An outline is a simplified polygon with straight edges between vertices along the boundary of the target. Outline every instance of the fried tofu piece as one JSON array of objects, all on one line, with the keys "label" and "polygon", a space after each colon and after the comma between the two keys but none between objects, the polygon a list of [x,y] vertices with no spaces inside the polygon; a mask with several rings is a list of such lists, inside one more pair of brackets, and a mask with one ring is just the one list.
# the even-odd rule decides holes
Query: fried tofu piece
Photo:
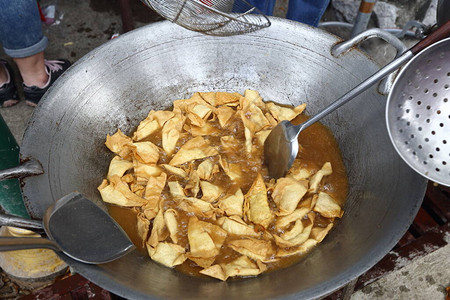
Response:
[{"label": "fried tofu piece", "polygon": [[177,198],[182,197],[182,198],[186,196],[182,187],[179,183],[178,181],[170,181],[167,183],[168,185],[171,196],[176,199]]},{"label": "fried tofu piece", "polygon": [[266,187],[263,179],[261,175],[262,174],[258,174],[253,183],[249,191],[244,197],[244,213],[248,220],[253,223],[263,226],[265,228],[271,223],[274,218],[274,215],[271,210],[269,206]]},{"label": "fried tofu piece", "polygon": [[204,258],[208,258],[215,257],[219,253],[222,246],[227,236],[227,232],[218,226],[208,222],[201,221],[196,217],[190,217],[188,225],[188,238],[190,250],[190,256],[195,257]]},{"label": "fried tofu piece", "polygon": [[226,128],[229,123],[232,119],[233,115],[237,112],[234,109],[228,106],[220,106],[214,110],[214,112],[216,115],[220,125],[222,128]]},{"label": "fried tofu piece", "polygon": [[152,228],[150,236],[147,242],[148,246],[150,246],[154,248],[161,242],[165,240],[169,236],[169,232],[165,223],[163,210],[161,209],[160,208],[156,216],[153,220]]},{"label": "fried tofu piece", "polygon": [[200,181],[200,186],[202,193],[202,195],[201,199],[208,202],[213,202],[219,198],[221,196],[222,192],[222,188],[207,181]]},{"label": "fried tofu piece", "polygon": [[308,181],[304,180],[298,181],[289,177],[286,177],[278,179],[274,187],[272,194],[272,198],[279,208],[280,210],[279,214],[281,216],[290,214],[296,209],[298,204],[308,190]]},{"label": "fried tofu piece", "polygon": [[173,103],[174,109],[173,107],[173,112],[177,114],[180,114],[187,113],[187,107],[193,104],[198,104],[206,106],[210,105],[201,97],[202,96],[198,93],[194,93],[191,98],[185,99],[175,100]]},{"label": "fried tofu piece", "polygon": [[218,92],[216,93],[215,104],[216,106],[229,105],[235,103],[237,103],[241,97],[242,96],[238,93]]},{"label": "fried tofu piece", "polygon": [[254,90],[247,89],[244,93],[244,98],[249,102],[255,105],[259,108],[261,109],[265,109],[266,108],[266,104],[263,100],[258,91]]},{"label": "fried tofu piece", "polygon": [[150,229],[150,220],[145,217],[145,215],[136,208],[131,209],[136,213],[137,221],[136,225],[137,229],[138,236],[140,237],[142,244],[139,246],[144,247],[149,235]]},{"label": "fried tofu piece", "polygon": [[218,203],[218,207],[224,211],[228,216],[232,216],[234,215],[238,216],[242,218],[243,216],[243,208],[244,196],[241,189],[239,187],[234,194],[225,196],[224,198],[220,199]]},{"label": "fried tofu piece", "polygon": [[262,262],[268,262],[272,261],[275,255],[275,251],[272,245],[271,241],[258,239],[250,237],[243,237],[245,238],[230,241],[227,245],[237,252],[250,258],[254,260],[258,260]]},{"label": "fried tofu piece", "polygon": [[188,175],[186,171],[181,168],[175,167],[168,164],[162,164],[159,166],[161,166],[167,171],[172,174],[173,174],[182,178],[184,178],[188,177]]},{"label": "fried tofu piece", "polygon": [[336,217],[341,218],[343,214],[343,211],[339,205],[331,196],[326,193],[322,192],[320,192],[318,196],[317,201],[315,205],[313,211],[317,212],[323,216],[323,217],[330,218]]},{"label": "fried tofu piece", "polygon": [[197,171],[196,170],[192,170],[189,174],[188,181],[184,189],[184,193],[187,195],[194,197],[196,197],[198,194],[200,190],[200,178]]},{"label": "fried tofu piece", "polygon": [[239,150],[241,146],[240,142],[233,136],[224,136],[220,138],[222,150],[223,150],[226,152],[234,152],[239,151]]},{"label": "fried tofu piece", "polygon": [[194,197],[186,197],[182,199],[181,199],[178,204],[178,208],[185,211],[189,214],[192,214],[196,216],[206,218],[210,218],[214,219],[215,217],[215,212],[216,210],[212,204],[210,203]]},{"label": "fried tofu piece", "polygon": [[297,220],[292,228],[285,232],[280,236],[274,235],[275,241],[278,246],[283,247],[292,247],[297,246],[305,242],[309,238],[314,222],[314,214],[309,212],[308,216],[309,220],[309,224],[306,226],[303,225],[303,221],[301,219]]},{"label": "fried tofu piece", "polygon": [[162,172],[162,168],[156,165],[150,165],[141,163],[135,160],[133,163],[134,176],[136,177],[136,182],[140,184],[146,185],[147,181],[152,177],[154,177],[159,176]]},{"label": "fried tofu piece", "polygon": [[271,114],[277,122],[280,122],[284,120],[288,120],[290,121],[292,120],[299,115],[305,110],[306,106],[306,104],[302,104],[294,108],[286,107],[281,106],[271,102],[270,102],[265,105]]},{"label": "fried tofu piece", "polygon": [[133,135],[133,141],[140,141],[149,136],[157,130],[163,127],[164,123],[166,122],[174,116],[174,113],[170,111],[163,111],[165,110],[157,111],[151,110],[148,115],[144,120],[140,122],[137,129]]},{"label": "fried tofu piece", "polygon": [[199,272],[202,274],[225,281],[230,277],[241,276],[254,276],[258,275],[267,270],[267,267],[262,263],[258,261],[255,263],[250,260],[247,256],[243,255],[231,262],[226,264],[221,264],[213,265],[210,267]]},{"label": "fried tofu piece", "polygon": [[115,156],[111,161],[109,167],[107,175],[107,179],[110,179],[112,176],[117,175],[118,177],[122,177],[127,171],[133,168],[133,164],[131,161],[125,160],[118,156]]},{"label": "fried tofu piece", "polygon": [[217,155],[220,153],[213,147],[211,147],[209,141],[200,136],[197,136],[184,144],[177,152],[169,163],[170,165],[175,166],[180,165],[193,160],[200,159]]},{"label": "fried tofu piece", "polygon": [[307,239],[304,243],[296,247],[287,248],[279,248],[277,252],[276,257],[280,258],[289,256],[296,255],[304,254],[310,251],[313,247],[317,245],[319,243],[314,239]]},{"label": "fried tofu piece", "polygon": [[332,174],[332,169],[331,164],[330,162],[326,162],[319,171],[314,174],[311,178],[310,182],[310,186],[308,192],[316,193],[318,191],[319,185],[322,180],[324,176],[327,176]]},{"label": "fried tofu piece", "polygon": [[301,220],[310,212],[310,208],[301,208],[294,210],[291,214],[277,218],[275,225],[276,229],[282,229],[286,227],[292,223],[298,221],[296,220]]},{"label": "fried tofu piece", "polygon": [[206,105],[194,103],[192,103],[186,107],[187,115],[188,119],[189,119],[191,124],[195,126],[202,127],[205,125],[208,118],[211,114],[213,110],[213,109],[210,105]]},{"label": "fried tofu piece", "polygon": [[161,197],[162,191],[164,188],[166,184],[167,177],[166,173],[161,173],[160,176],[156,177],[152,177],[149,179],[145,189],[144,197],[147,201],[146,205],[145,203],[145,208],[148,210],[152,210],[156,213],[158,212],[159,206],[162,199]]},{"label": "fried tofu piece", "polygon": [[200,179],[207,180],[211,180],[213,176],[219,172],[220,171],[218,165],[215,163],[210,159],[205,159],[204,161],[200,163],[197,169],[197,172]]},{"label": "fried tofu piece", "polygon": [[195,126],[193,125],[189,125],[185,124],[183,128],[193,136],[217,136],[221,134],[220,130],[209,123],[205,123],[202,127]]},{"label": "fried tofu piece", "polygon": [[219,163],[226,175],[234,182],[239,181],[242,176],[243,175],[239,164],[233,163],[229,163],[226,159],[221,156],[219,156]]},{"label": "fried tofu piece", "polygon": [[164,213],[163,215],[165,223],[169,232],[170,237],[173,243],[177,244],[178,242],[178,235],[177,237],[178,229],[178,223],[177,219],[178,215],[177,211],[174,209],[167,209]]},{"label": "fried tofu piece", "polygon": [[98,188],[101,195],[103,201],[109,203],[121,206],[128,207],[142,206],[148,201],[140,197],[133,193],[130,189],[127,183],[123,182],[120,177],[116,176],[112,176],[109,182],[105,179],[102,183]]},{"label": "fried tofu piece", "polygon": [[162,128],[161,135],[162,133],[162,147],[168,156],[171,156],[175,151],[177,143],[181,136],[181,132],[186,119],[187,118],[179,114],[175,114],[174,117],[167,121]]},{"label": "fried tofu piece", "polygon": [[325,228],[321,227],[313,227],[311,231],[310,237],[313,239],[315,239],[318,243],[322,242],[322,241],[332,228],[334,224],[333,223],[329,223]]},{"label": "fried tofu piece", "polygon": [[217,220],[217,223],[225,230],[229,233],[231,234],[243,236],[259,236],[259,233],[256,232],[253,226],[246,223],[238,216],[233,216],[229,217],[222,217]]},{"label": "fried tofu piece", "polygon": [[133,148],[134,157],[139,161],[146,164],[156,164],[158,161],[160,157],[159,148],[151,142],[147,141],[148,142],[136,142],[132,144]]},{"label": "fried tofu piece", "polygon": [[123,158],[127,158],[131,150],[128,146],[132,144],[132,139],[124,134],[119,128],[116,133],[115,132],[112,136],[108,135],[107,134],[105,145],[114,153],[118,155]]},{"label": "fried tofu piece", "polygon": [[185,251],[184,247],[174,244],[166,242],[162,242],[153,247],[147,244],[147,249],[150,257],[155,261],[161,264],[170,268],[174,267],[174,266],[182,264],[186,259]]},{"label": "fried tofu piece", "polygon": [[252,153],[253,139],[256,133],[271,126],[269,122],[264,115],[260,108],[254,104],[245,100],[245,98],[241,98],[242,102],[241,104],[242,108],[239,112],[242,121],[244,126],[245,144],[246,151],[249,153]]}]

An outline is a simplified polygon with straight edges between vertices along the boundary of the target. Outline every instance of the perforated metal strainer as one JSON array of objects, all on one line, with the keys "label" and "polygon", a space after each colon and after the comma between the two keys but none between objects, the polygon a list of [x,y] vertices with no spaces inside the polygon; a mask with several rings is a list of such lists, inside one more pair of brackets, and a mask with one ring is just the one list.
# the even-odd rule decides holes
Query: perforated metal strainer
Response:
[{"label": "perforated metal strainer", "polygon": [[270,26],[270,21],[261,11],[244,0],[140,0],[145,4],[154,10],[166,19],[187,29],[210,35],[219,36],[226,36],[237,35],[252,32]]},{"label": "perforated metal strainer", "polygon": [[433,181],[443,185],[450,186],[450,38],[447,38],[428,47],[408,62],[397,78],[388,97],[386,112],[386,118],[389,134],[392,142],[397,151],[407,164],[420,174]]}]

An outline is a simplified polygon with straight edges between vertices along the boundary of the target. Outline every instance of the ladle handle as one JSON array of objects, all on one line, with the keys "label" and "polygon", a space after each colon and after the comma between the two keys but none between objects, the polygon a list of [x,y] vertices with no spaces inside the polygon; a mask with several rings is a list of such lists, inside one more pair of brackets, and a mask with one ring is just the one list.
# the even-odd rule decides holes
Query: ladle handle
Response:
[{"label": "ladle handle", "polygon": [[415,55],[427,47],[438,41],[439,41],[450,36],[450,21],[448,21],[445,23],[424,39],[419,42],[410,49],[411,52]]},{"label": "ladle handle", "polygon": [[56,251],[60,251],[59,247],[52,241],[44,238],[28,237],[0,237],[0,251],[11,251],[15,250],[36,249],[42,249],[40,248],[50,249]]},{"label": "ladle handle", "polygon": [[301,124],[292,127],[291,131],[296,131],[295,140],[299,133],[314,123],[318,121],[357,96],[368,89],[380,80],[389,74],[397,69],[411,59],[413,56],[411,52],[407,51],[399,57],[394,60],[381,69],[377,72],[365,80],[357,86],[342,96],[318,113],[306,121]]}]

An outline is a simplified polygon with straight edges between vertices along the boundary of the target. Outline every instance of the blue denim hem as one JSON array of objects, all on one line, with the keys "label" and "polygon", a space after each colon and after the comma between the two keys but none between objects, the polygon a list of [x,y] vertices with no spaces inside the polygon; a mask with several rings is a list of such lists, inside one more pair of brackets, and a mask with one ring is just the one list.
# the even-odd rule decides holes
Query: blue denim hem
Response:
[{"label": "blue denim hem", "polygon": [[48,40],[46,36],[43,36],[41,40],[37,43],[33,45],[26,48],[20,49],[10,49],[4,48],[5,53],[9,56],[13,58],[22,58],[31,56],[41,52],[45,50],[48,44]]}]

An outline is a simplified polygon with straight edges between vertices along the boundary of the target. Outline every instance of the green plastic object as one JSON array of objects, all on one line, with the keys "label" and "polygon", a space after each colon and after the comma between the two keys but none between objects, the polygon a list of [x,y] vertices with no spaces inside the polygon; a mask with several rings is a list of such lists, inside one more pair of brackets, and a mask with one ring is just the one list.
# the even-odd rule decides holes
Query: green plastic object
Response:
[{"label": "green plastic object", "polygon": [[[22,194],[21,192],[19,179],[8,179],[6,180],[0,181],[0,205],[5,212],[9,214],[26,218],[30,218],[24,203]],[[19,163],[19,152],[20,148],[6,123],[0,114],[0,170],[16,167]]]}]

